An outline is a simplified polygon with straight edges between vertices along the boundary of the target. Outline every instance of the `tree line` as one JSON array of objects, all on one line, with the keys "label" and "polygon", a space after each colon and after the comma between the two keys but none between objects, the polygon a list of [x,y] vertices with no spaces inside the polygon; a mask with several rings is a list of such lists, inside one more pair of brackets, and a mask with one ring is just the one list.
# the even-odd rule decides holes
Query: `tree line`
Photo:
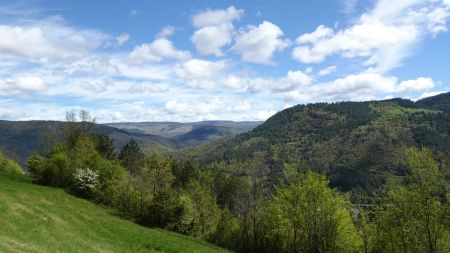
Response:
[{"label": "tree line", "polygon": [[122,216],[149,227],[159,227],[200,238],[237,252],[441,252],[450,252],[450,195],[448,189],[448,172],[450,161],[450,154],[438,155],[428,148],[409,148],[402,150],[408,166],[406,177],[389,189],[372,205],[355,205],[350,202],[349,195],[330,187],[328,177],[313,171],[303,170],[287,163],[281,171],[272,172],[264,152],[254,152],[250,160],[239,162],[219,162],[200,166],[196,162],[180,157],[165,156],[159,153],[144,154],[133,139],[118,152],[114,151],[113,140],[107,136],[92,133],[92,127],[95,121],[87,112],[81,111],[79,115],[69,112],[63,129],[64,141],[53,146],[49,152],[43,156],[34,153],[27,161],[28,171],[36,183],[64,188],[79,196],[113,208]]}]

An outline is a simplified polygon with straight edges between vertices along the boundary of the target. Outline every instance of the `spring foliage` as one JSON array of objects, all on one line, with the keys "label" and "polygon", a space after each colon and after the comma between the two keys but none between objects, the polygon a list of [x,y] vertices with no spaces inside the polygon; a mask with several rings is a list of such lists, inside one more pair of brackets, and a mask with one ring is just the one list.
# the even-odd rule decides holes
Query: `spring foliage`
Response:
[{"label": "spring foliage", "polygon": [[[133,139],[116,155],[112,154],[112,142],[102,137],[92,135],[87,131],[74,130],[76,134],[68,132],[66,140],[54,146],[45,157],[34,154],[28,160],[29,171],[37,183],[65,188],[80,196],[114,208],[120,214],[146,226],[163,228],[204,239],[238,252],[431,252],[450,252],[449,217],[448,169],[450,155],[437,153],[427,148],[394,150],[390,155],[401,154],[405,161],[404,176],[381,194],[374,196],[374,205],[356,205],[350,202],[349,195],[332,188],[327,177],[336,172],[321,174],[308,167],[287,162],[273,167],[274,160],[263,151],[253,151],[249,160],[220,162],[202,166],[183,158],[166,157],[159,153],[144,154]],[[358,168],[341,167],[352,175],[359,175]],[[374,152],[378,151],[375,140],[367,140]],[[380,160],[387,154],[378,153]],[[366,116],[360,114],[360,120],[366,120]],[[367,161],[367,166],[373,166],[372,161]],[[354,178],[342,178],[342,180],[357,180]],[[71,129],[79,129],[72,125]]]}]

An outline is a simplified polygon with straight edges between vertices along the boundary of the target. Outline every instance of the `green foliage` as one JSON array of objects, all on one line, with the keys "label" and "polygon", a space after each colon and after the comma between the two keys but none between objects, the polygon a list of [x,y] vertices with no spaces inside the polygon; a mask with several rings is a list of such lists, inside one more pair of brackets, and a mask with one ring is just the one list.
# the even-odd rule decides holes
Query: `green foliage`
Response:
[{"label": "green foliage", "polygon": [[330,180],[330,185],[350,194],[351,202],[374,204],[378,197],[384,194],[395,178],[404,178],[408,170],[402,150],[406,147],[415,147],[428,146],[435,150],[450,152],[450,114],[420,107],[410,100],[393,99],[393,100],[362,102],[347,102],[298,105],[279,112],[249,133],[241,134],[234,138],[192,150],[190,154],[202,165],[220,164],[249,163],[253,160],[256,153],[264,153],[267,166],[270,170],[269,181],[273,184],[286,184],[286,165],[293,171],[304,171],[309,169],[325,174]]},{"label": "green foliage", "polygon": [[101,156],[106,159],[112,160],[116,158],[116,155],[114,147],[114,140],[107,135],[103,134],[97,134],[99,133],[95,134],[92,136],[94,143],[96,149]]},{"label": "green foliage", "polygon": [[181,217],[176,223],[171,225],[176,231],[202,238],[210,238],[211,234],[214,233],[217,226],[219,214],[220,212],[216,202],[215,198],[210,189],[194,180],[189,182],[184,193],[180,197],[181,205],[183,209]]},{"label": "green foliage", "polygon": [[0,151],[0,171],[3,171],[11,173],[23,174],[23,171],[19,164],[17,164],[14,160],[10,159],[3,154],[4,153]]},{"label": "green foliage", "polygon": [[[278,114],[252,132],[185,154],[190,155],[205,152],[203,158],[193,161],[184,156],[166,158],[160,152],[144,155],[134,139],[124,146],[118,156],[111,155],[111,139],[82,132],[77,137],[55,145],[44,158],[34,153],[28,161],[29,172],[38,183],[66,188],[81,196],[111,207],[121,215],[146,226],[165,228],[211,241],[238,252],[399,252],[445,252],[449,251],[450,203],[448,189],[450,154],[427,148],[420,150],[410,147],[419,144],[413,130],[417,123],[423,126],[437,124],[444,143],[448,143],[446,125],[440,121],[442,113],[417,108],[414,103],[402,100],[390,100],[381,102],[321,104],[294,107]],[[338,191],[349,191],[348,195]]]},{"label": "green foliage", "polygon": [[411,173],[407,184],[389,192],[377,209],[377,220],[378,236],[373,251],[380,252],[447,252],[450,250],[448,242],[450,236],[448,220],[449,206],[448,202],[441,202],[437,194],[437,190],[441,181],[441,175],[432,153],[430,149],[424,149],[419,151],[415,149],[406,149],[406,156]]},{"label": "green foliage", "polygon": [[123,146],[119,153],[118,157],[122,164],[130,173],[135,174],[139,174],[140,172],[140,168],[142,165],[144,158],[144,156],[140,148],[134,138],[132,138],[127,144]]},{"label": "green foliage", "polygon": [[268,208],[267,221],[269,229],[268,234],[268,238],[273,242],[277,242],[276,252],[357,252],[361,246],[360,238],[353,223],[350,215],[349,204],[345,198],[339,195],[328,187],[328,181],[323,176],[310,172],[305,175],[299,184],[290,185],[280,188],[272,199]]}]

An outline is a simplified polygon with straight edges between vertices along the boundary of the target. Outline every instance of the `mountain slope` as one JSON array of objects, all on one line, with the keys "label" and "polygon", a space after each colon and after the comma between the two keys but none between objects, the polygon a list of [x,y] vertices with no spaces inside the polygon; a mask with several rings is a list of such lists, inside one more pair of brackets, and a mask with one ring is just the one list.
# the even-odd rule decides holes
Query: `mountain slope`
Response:
[{"label": "mountain slope", "polygon": [[[109,123],[105,125],[125,130],[131,133],[139,133],[155,135],[166,137],[178,137],[186,134],[194,137],[195,132],[199,132],[199,129],[205,128],[210,129],[216,129],[210,136],[213,138],[217,136],[230,136],[249,131],[263,122],[256,121],[245,121],[241,122],[225,121],[202,121],[200,122],[185,123],[171,122],[135,122],[113,123]],[[199,141],[201,141],[201,137]]]},{"label": "mountain slope", "polygon": [[244,163],[252,160],[256,153],[264,153],[265,162],[270,168],[271,181],[286,180],[286,169],[291,168],[298,170],[313,170],[327,174],[333,186],[345,191],[352,191],[354,199],[360,194],[376,194],[405,174],[405,164],[402,151],[404,147],[417,146],[429,146],[437,150],[450,151],[450,118],[447,113],[426,108],[421,108],[412,101],[400,99],[365,102],[345,102],[329,104],[320,104],[298,105],[279,112],[250,132],[239,135],[229,140],[224,140],[192,150],[190,154],[204,165],[224,161],[230,164],[238,162]]},{"label": "mountain slope", "polygon": [[158,229],[151,229],[139,226],[129,221],[121,219],[111,214],[111,210],[106,209],[84,200],[72,196],[59,189],[44,187],[31,184],[24,176],[15,176],[8,174],[0,173],[0,252],[206,252],[228,252],[217,247],[196,239]]},{"label": "mountain slope", "polygon": [[[51,146],[56,141],[60,140],[61,136],[60,130],[63,123],[55,121],[0,121],[0,148],[6,152],[6,155],[23,164],[29,155],[34,151],[42,153]],[[179,147],[176,143],[164,137],[142,134],[131,134],[126,131],[108,126],[96,124],[93,129],[93,132],[105,134],[114,139],[114,144],[116,148],[120,148],[132,138],[136,139],[139,145],[146,151],[159,149],[164,150],[173,150]]]},{"label": "mountain slope", "polygon": [[446,92],[448,93],[443,93],[438,95],[425,98],[417,101],[415,104],[420,107],[434,109],[444,111],[450,113],[450,92]]}]

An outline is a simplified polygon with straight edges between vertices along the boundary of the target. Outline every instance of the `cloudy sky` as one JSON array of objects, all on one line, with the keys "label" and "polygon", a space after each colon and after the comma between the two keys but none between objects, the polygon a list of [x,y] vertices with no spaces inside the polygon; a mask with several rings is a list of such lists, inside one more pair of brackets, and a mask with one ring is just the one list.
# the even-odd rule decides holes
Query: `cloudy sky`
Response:
[{"label": "cloudy sky", "polygon": [[140,121],[259,120],[265,120],[275,112],[299,103],[381,99],[395,97],[415,99],[450,90],[450,35],[447,22],[450,18],[450,0],[375,0],[261,1],[207,1],[81,0],[77,1],[59,0],[18,1],[0,0],[0,119],[11,120],[50,119],[62,120],[66,111],[83,108],[88,110],[101,122]]}]

